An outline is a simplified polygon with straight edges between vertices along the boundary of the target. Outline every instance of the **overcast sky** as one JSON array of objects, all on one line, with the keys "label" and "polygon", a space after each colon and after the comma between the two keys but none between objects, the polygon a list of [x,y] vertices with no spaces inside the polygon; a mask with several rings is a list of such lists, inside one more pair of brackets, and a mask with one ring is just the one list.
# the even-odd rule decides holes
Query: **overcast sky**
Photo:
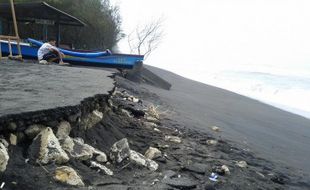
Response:
[{"label": "overcast sky", "polygon": [[[173,71],[188,77],[193,78],[197,75],[197,70],[202,73],[204,71],[221,68],[241,68],[252,67],[273,68],[277,69],[281,72],[285,70],[289,72],[299,71],[310,72],[310,21],[310,0],[190,0],[112,0],[119,5],[123,21],[123,29],[127,33],[135,28],[136,25],[145,23],[163,16],[165,20],[164,26],[165,30],[165,36],[163,41],[159,48],[150,56],[146,63]],[[122,51],[127,51],[125,42],[120,43]]]}]

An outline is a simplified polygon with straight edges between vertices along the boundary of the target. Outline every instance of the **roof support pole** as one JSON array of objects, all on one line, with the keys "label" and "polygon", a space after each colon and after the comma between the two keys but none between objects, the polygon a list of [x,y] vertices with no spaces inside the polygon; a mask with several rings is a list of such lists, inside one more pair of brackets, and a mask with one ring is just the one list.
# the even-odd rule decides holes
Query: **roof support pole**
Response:
[{"label": "roof support pole", "polygon": [[59,47],[60,43],[60,22],[59,15],[57,16],[56,25],[56,46]]}]

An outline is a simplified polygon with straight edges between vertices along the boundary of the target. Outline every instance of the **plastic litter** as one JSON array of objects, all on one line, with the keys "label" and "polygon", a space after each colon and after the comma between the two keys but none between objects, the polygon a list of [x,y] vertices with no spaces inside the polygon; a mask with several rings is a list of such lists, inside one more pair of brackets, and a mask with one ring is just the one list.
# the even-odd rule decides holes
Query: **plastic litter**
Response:
[{"label": "plastic litter", "polygon": [[4,189],[3,188],[5,184],[5,182],[2,182],[1,187],[0,185],[0,189]]},{"label": "plastic litter", "polygon": [[218,181],[218,179],[217,181],[218,175],[215,173],[211,173],[211,176],[209,178],[210,180],[215,182]]}]

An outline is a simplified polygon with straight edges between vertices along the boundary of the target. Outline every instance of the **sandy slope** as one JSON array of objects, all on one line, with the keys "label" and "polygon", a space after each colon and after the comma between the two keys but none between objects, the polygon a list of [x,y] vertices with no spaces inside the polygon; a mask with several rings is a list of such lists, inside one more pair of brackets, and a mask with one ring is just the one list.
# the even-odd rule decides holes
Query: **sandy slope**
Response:
[{"label": "sandy slope", "polygon": [[[150,66],[146,67],[171,83],[172,87],[170,91],[162,90],[156,90],[157,94],[160,95],[161,99],[167,102],[176,109],[176,113],[174,117],[179,120],[183,120],[189,127],[204,130],[209,130],[208,126],[217,125],[222,129],[222,136],[239,144],[241,144],[255,152],[262,157],[280,163],[304,173],[310,174],[310,120],[275,108],[270,106],[234,93],[187,79],[172,73],[156,68]],[[145,86],[152,89],[153,87]]]}]

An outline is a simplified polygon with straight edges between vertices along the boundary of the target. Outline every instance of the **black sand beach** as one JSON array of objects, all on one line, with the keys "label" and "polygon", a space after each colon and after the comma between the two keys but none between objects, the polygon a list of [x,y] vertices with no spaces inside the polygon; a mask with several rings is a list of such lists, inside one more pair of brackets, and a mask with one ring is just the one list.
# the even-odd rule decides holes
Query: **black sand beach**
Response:
[{"label": "black sand beach", "polygon": [[[115,74],[114,78],[115,86],[109,93],[97,94],[105,84],[99,81],[93,85],[89,83],[87,87],[95,90],[94,94],[90,91],[89,97],[82,100],[74,99],[79,102],[75,105],[65,104],[70,106],[59,107],[59,101],[53,100],[57,106],[53,108],[20,114],[0,116],[0,126],[1,142],[8,141],[8,153],[10,157],[5,171],[0,175],[1,183],[5,182],[4,189],[205,189],[209,190],[218,189],[297,189],[309,190],[310,184],[309,152],[310,126],[310,121],[304,118],[272,107],[251,99],[220,89],[196,82],[157,68],[147,66],[148,69],[172,84],[171,89],[166,90],[146,84],[133,82]],[[39,151],[34,148],[41,133],[48,129],[55,133],[60,143],[64,143],[58,135],[63,122],[71,126],[66,137],[76,141],[84,141],[87,145],[106,153],[109,158],[102,164],[113,171],[113,175],[108,174],[98,167],[93,168],[91,163],[96,161],[95,157],[81,159],[74,156],[82,148],[74,149],[74,154],[67,152],[70,158],[68,162],[60,164],[54,161],[48,164],[38,164],[34,152]],[[111,145],[125,137],[128,141],[130,149],[143,154],[151,147],[159,148],[162,155],[152,158],[159,165],[155,171],[150,170],[148,164],[140,165],[130,157],[117,164],[111,155]],[[68,166],[74,169],[82,179],[84,186],[75,186],[67,185],[56,180],[54,171],[61,166]],[[209,179],[212,172],[219,176],[216,182]],[[211,126],[219,126],[219,131],[211,130]],[[239,161],[247,162],[246,166],[237,165]],[[56,74],[51,68],[51,72],[45,74],[52,76]],[[176,137],[176,140],[169,140],[168,136]],[[100,75],[101,70],[97,70],[95,77]],[[106,76],[102,76],[101,80],[106,80]],[[60,93],[64,88],[59,88]]]},{"label": "black sand beach", "polygon": [[[167,71],[152,67],[147,67],[152,71],[171,83],[172,87],[170,91],[160,90],[155,91],[164,101],[168,102],[176,110],[175,119],[184,121],[187,125],[187,127],[204,131],[208,131],[208,126],[214,125],[219,126],[222,130],[221,136],[247,148],[253,151],[258,155],[278,163],[284,164],[284,166],[291,168],[297,172],[305,173],[310,175],[310,120],[305,118],[276,108],[234,93],[221,89],[187,79]],[[151,86],[146,88],[154,90]]]}]

